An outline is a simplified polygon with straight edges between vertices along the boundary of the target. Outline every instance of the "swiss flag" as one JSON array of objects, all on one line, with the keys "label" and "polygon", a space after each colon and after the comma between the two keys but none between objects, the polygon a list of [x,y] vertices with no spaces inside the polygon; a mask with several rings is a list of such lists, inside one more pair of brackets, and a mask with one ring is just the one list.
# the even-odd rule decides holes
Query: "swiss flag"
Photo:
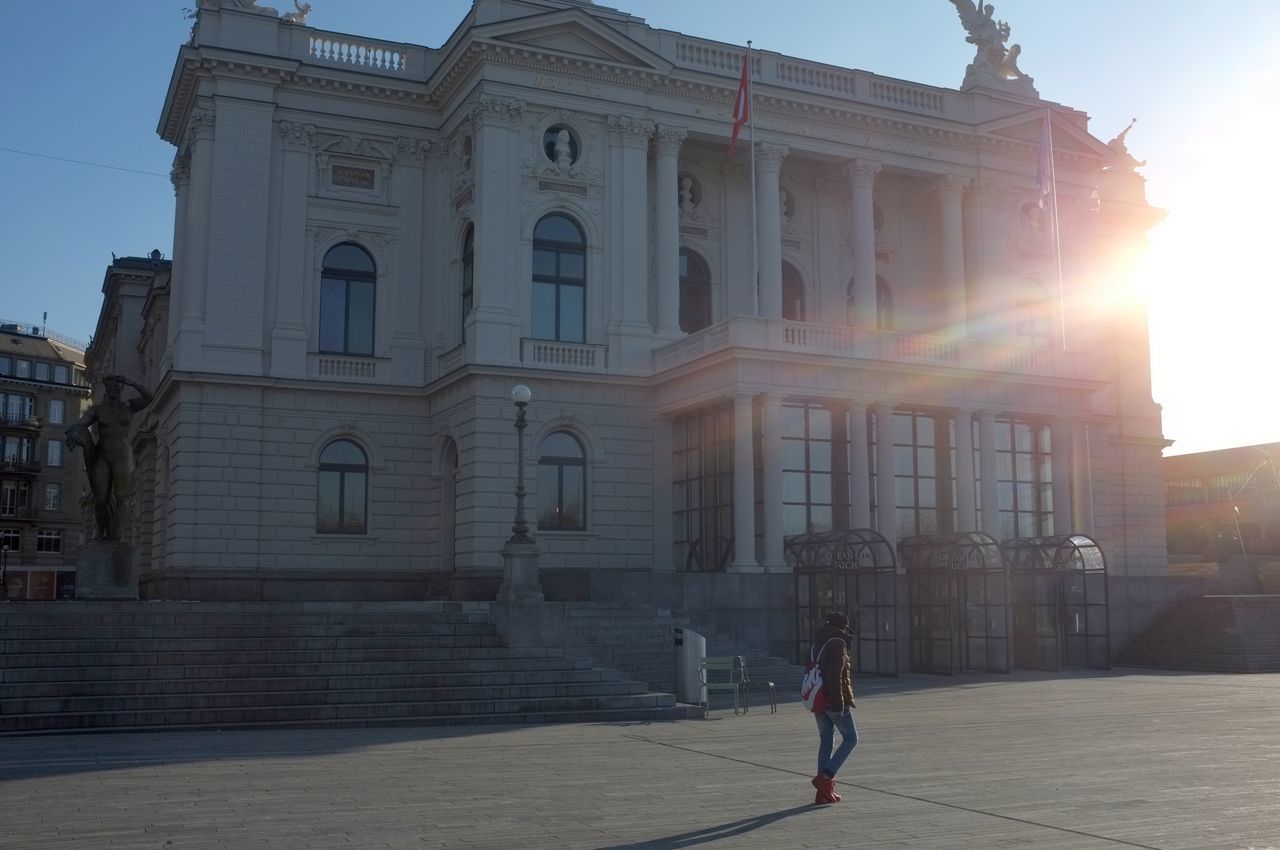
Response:
[{"label": "swiss flag", "polygon": [[731,141],[725,156],[732,156],[741,128],[747,123],[750,117],[750,82],[749,78],[751,53],[749,48],[744,54],[743,64],[740,81],[732,112],[733,120],[733,127]]}]

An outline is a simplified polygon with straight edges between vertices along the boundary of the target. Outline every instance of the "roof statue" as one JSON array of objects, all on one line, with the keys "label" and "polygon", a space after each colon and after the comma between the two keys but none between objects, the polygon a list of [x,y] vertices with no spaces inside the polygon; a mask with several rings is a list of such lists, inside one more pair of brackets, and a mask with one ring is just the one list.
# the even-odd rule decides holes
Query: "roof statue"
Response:
[{"label": "roof statue", "polygon": [[1016,67],[1021,48],[1016,43],[1006,49],[1005,44],[1010,34],[1010,26],[1005,22],[993,18],[994,7],[990,4],[976,6],[972,0],[949,0],[956,8],[962,23],[968,35],[966,41],[976,46],[977,50],[974,60],[968,67],[962,89],[981,83],[984,76],[991,83],[1001,83],[1011,80],[1023,83],[1029,88],[1034,79]]},{"label": "roof statue", "polygon": [[1125,137],[1137,121],[1136,116],[1117,136],[1107,142],[1107,147],[1118,155],[1119,161],[1112,166],[1133,170],[1146,164],[1147,160],[1137,161],[1128,150],[1125,141]]},{"label": "roof statue", "polygon": [[299,2],[299,0],[293,0],[296,11],[283,14],[280,18],[287,23],[296,23],[300,24],[305,23],[306,18],[311,10],[311,4],[308,2]]}]

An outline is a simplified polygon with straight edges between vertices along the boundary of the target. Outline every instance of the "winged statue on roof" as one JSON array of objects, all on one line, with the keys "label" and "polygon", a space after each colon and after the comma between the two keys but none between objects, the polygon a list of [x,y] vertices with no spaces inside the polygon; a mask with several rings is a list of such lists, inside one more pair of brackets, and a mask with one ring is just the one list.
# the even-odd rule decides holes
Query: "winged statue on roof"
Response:
[{"label": "winged statue on roof", "polygon": [[963,26],[968,34],[966,41],[977,46],[977,52],[968,73],[989,73],[1000,79],[1033,80],[1016,66],[1020,52],[1020,45],[1014,44],[1006,49],[1005,44],[1011,33],[1008,23],[994,19],[994,5],[977,3],[972,0],[949,0],[956,8]]}]

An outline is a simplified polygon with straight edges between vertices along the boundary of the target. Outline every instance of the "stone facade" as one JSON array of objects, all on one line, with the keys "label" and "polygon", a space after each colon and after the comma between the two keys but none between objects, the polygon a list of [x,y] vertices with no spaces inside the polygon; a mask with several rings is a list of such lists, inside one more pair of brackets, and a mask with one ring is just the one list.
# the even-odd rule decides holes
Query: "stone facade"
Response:
[{"label": "stone facade", "polygon": [[[1164,546],[1160,413],[1150,398],[1146,319],[1126,301],[1122,259],[1156,220],[1129,159],[1089,134],[1084,112],[1041,101],[1026,80],[938,89],[769,53],[755,53],[756,216],[745,144],[725,158],[742,49],[651,27],[624,12],[565,0],[480,0],[440,49],[335,34],[216,3],[206,4],[179,55],[158,130],[175,146],[175,255],[166,316],[144,324],[147,381],[157,394],[138,443],[156,493],[143,592],[216,596],[493,594],[515,504],[514,383],[530,385],[527,478],[543,567],[561,576],[573,570],[649,575],[690,571],[784,574],[783,538],[804,531],[870,526],[888,537],[979,529],[999,538],[1084,532],[1100,540],[1116,577],[1162,575]],[[1058,240],[1036,179],[1045,122],[1052,120]]]}]

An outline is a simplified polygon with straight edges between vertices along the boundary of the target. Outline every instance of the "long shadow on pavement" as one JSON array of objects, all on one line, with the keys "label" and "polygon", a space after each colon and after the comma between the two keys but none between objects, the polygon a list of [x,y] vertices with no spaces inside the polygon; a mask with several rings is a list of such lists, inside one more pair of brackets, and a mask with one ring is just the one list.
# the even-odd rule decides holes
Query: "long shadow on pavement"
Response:
[{"label": "long shadow on pavement", "polygon": [[795,815],[818,810],[821,807],[811,804],[786,809],[679,834],[637,843],[629,843],[597,848],[595,850],[674,850],[731,838],[747,833]]}]

